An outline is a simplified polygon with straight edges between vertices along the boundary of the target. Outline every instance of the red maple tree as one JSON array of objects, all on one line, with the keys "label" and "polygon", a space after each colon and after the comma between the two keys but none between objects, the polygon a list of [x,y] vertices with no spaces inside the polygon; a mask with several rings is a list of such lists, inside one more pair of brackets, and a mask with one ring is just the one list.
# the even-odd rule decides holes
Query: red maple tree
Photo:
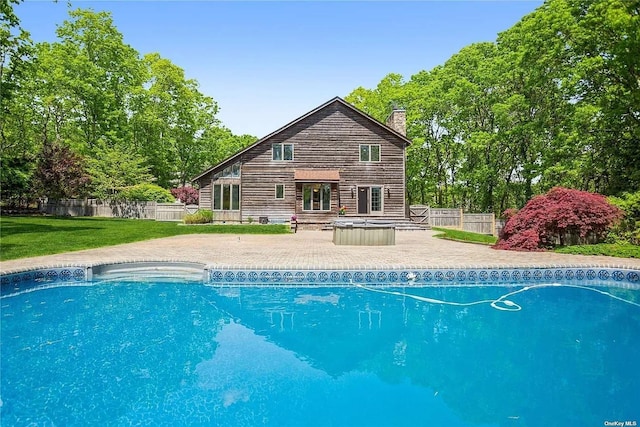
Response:
[{"label": "red maple tree", "polygon": [[609,228],[622,217],[623,213],[620,209],[610,204],[603,195],[578,190],[556,187],[545,194],[534,197],[519,212],[510,215],[501,233],[500,239],[494,247],[499,249],[533,251],[546,249],[558,245],[564,245],[594,243],[604,240]]}]

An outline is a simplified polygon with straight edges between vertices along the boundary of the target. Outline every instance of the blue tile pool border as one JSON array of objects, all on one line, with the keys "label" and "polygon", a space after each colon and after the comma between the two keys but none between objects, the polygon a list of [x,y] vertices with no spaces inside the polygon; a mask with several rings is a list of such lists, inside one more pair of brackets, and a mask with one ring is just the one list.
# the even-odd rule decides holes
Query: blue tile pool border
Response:
[{"label": "blue tile pool border", "polygon": [[401,284],[424,285],[458,285],[462,286],[482,284],[501,285],[547,283],[556,281],[597,283],[632,289],[640,289],[640,271],[630,269],[602,267],[527,267],[525,268],[438,268],[416,269],[354,269],[332,270],[298,269],[250,269],[210,268],[208,272],[208,284],[217,285],[270,285],[279,284],[328,286],[349,283],[375,285],[394,285]]},{"label": "blue tile pool border", "polygon": [[91,267],[85,266],[66,266],[62,267],[50,267],[35,269],[14,273],[5,273],[0,276],[0,295],[4,296],[31,290],[43,288],[56,284],[77,284],[84,283],[91,280]]},{"label": "blue tile pool border", "polygon": [[[347,283],[382,286],[405,285],[427,286],[431,285],[448,286],[491,285],[521,285],[556,282],[571,283],[592,283],[601,286],[611,286],[630,289],[640,289],[640,270],[626,268],[604,267],[561,267],[547,266],[543,267],[499,268],[495,267],[477,268],[444,268],[358,269],[283,269],[233,268],[202,265],[202,283],[210,285],[221,286],[342,286]],[[4,274],[0,276],[0,295],[4,296],[57,285],[75,285],[90,281],[102,279],[100,275],[94,273],[105,266],[58,266]],[[164,271],[172,271],[168,262]],[[132,268],[131,276],[135,278],[135,272]],[[135,266],[145,263],[131,263]]]}]

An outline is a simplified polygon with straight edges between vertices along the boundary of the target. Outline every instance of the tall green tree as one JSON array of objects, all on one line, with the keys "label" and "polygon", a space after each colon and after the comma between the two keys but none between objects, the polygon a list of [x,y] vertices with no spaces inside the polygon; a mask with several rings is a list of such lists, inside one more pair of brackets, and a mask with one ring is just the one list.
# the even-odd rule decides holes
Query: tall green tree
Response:
[{"label": "tall green tree", "polygon": [[224,126],[210,128],[202,137],[207,143],[212,151],[208,155],[203,169],[216,164],[252,144],[258,140],[255,136],[247,135],[236,135]]},{"label": "tall green tree", "polygon": [[87,169],[91,177],[91,190],[93,196],[103,199],[107,199],[112,197],[125,187],[141,184],[148,184],[155,180],[154,176],[150,172],[150,168],[143,157],[139,156],[131,156],[129,152],[122,150],[120,146],[110,146],[103,141],[99,141],[92,151],[92,155],[87,162]]},{"label": "tall green tree", "polygon": [[60,97],[67,97],[73,101],[71,112],[74,123],[82,132],[80,141],[75,141],[80,152],[90,152],[99,139],[106,140],[108,145],[130,144],[132,137],[128,123],[128,117],[131,111],[132,92],[143,84],[145,76],[142,62],[137,51],[130,46],[124,43],[123,36],[116,28],[109,13],[78,9],[69,11],[70,20],[65,21],[56,31],[60,41],[52,48],[56,59],[53,63],[52,75],[59,81]]},{"label": "tall green tree", "polygon": [[54,146],[61,146],[84,159],[91,178],[90,192],[95,196],[106,197],[126,186],[154,182],[168,188],[185,183],[211,164],[254,141],[254,137],[234,135],[220,124],[216,117],[218,107],[215,101],[201,93],[197,81],[185,77],[184,70],[157,54],[148,54],[143,59],[134,48],[126,44],[108,12],[97,12],[87,9],[69,10],[69,19],[58,25],[56,42],[32,45],[27,33],[19,30],[19,21],[11,6],[16,0],[0,2],[0,55],[0,106],[2,113],[0,124],[0,141],[2,152],[0,173],[3,202],[19,200],[29,190],[36,163],[35,154]]},{"label": "tall green tree", "polygon": [[407,187],[409,202],[500,213],[510,207],[521,207],[533,196],[558,185],[611,194],[637,190],[640,176],[640,144],[638,127],[640,123],[640,2],[619,0],[547,0],[541,7],[501,34],[495,43],[477,43],[463,48],[443,65],[418,73],[405,83],[400,75],[388,75],[373,89],[357,88],[345,99],[382,121],[386,107],[400,98],[407,108],[408,135],[414,142],[407,152]]},{"label": "tall green tree", "polygon": [[202,94],[196,81],[185,77],[184,70],[158,54],[147,54],[144,59],[148,77],[147,85],[148,89],[140,101],[140,107],[133,119],[135,142],[138,148],[148,156],[152,173],[157,177],[159,185],[166,187],[184,184],[201,170],[214,150],[204,136],[211,129],[217,127],[219,123],[215,116],[218,110],[217,104],[213,99]]},{"label": "tall green tree", "polygon": [[620,194],[626,190],[633,191],[640,189],[640,2],[636,0],[565,0],[575,23],[569,44],[575,73],[573,77],[574,99],[582,112],[582,120],[576,121],[574,131],[591,143],[584,149],[590,156],[586,163],[589,188],[610,194]]},{"label": "tall green tree", "polygon": [[33,72],[34,47],[29,35],[20,25],[20,21],[13,11],[12,4],[18,4],[16,0],[5,0],[0,3],[0,193],[2,200],[9,204],[18,205],[25,204],[30,198],[29,185],[34,168],[34,161],[37,150],[30,137],[28,124],[32,118],[24,105],[25,98],[23,94]]}]

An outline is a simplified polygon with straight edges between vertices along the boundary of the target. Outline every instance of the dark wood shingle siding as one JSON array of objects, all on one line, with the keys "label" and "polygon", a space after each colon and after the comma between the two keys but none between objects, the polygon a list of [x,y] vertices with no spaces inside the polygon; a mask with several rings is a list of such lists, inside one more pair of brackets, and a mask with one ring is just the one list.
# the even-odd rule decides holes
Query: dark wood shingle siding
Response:
[{"label": "dark wood shingle siding", "polygon": [[[253,167],[248,165],[242,168],[242,185],[241,189],[242,199],[242,214],[244,221],[251,217],[257,221],[260,216],[267,216],[272,218],[287,219],[295,212],[295,188],[293,180],[293,169]],[[285,184],[285,199],[275,199],[275,184]]]},{"label": "dark wood shingle siding", "polygon": [[207,176],[199,181],[200,185],[199,194],[199,207],[202,209],[212,209],[212,186],[211,175],[207,175]]},{"label": "dark wood shingle siding", "polygon": [[[371,120],[339,102],[334,102],[284,129],[239,155],[234,161],[241,160],[241,209],[243,222],[250,217],[256,219],[261,216],[286,218],[295,213],[301,221],[316,219],[320,222],[335,219],[340,205],[347,206],[347,214],[355,214],[357,210],[356,186],[378,185],[384,187],[384,216],[405,217],[404,180],[404,149],[406,141]],[[340,183],[332,185],[332,213],[302,213],[302,201],[301,184],[294,181],[294,169],[315,169],[313,168],[340,170]],[[294,144],[294,161],[272,161],[272,147],[274,143]],[[377,162],[360,162],[359,151],[361,144],[379,145],[381,161]],[[201,195],[200,205],[211,204],[211,197],[204,194],[210,186],[211,179],[217,168],[200,177]],[[285,183],[285,200],[275,200],[275,183]]]}]

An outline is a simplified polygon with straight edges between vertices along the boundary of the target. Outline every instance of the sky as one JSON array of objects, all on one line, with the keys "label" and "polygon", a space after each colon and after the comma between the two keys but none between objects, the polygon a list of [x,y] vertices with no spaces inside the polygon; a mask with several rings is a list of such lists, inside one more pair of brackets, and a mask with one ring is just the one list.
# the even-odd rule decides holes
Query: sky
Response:
[{"label": "sky", "polygon": [[373,88],[389,73],[398,73],[406,80],[418,72],[443,64],[462,48],[476,42],[495,41],[499,33],[509,28],[542,4],[542,0],[395,1],[108,1],[27,0],[13,7],[24,29],[29,31],[34,42],[56,42],[56,28],[68,18],[69,6],[110,12],[125,41],[142,55],[157,52],[185,70],[186,77],[198,81],[202,93],[213,98],[219,105],[218,119],[235,134],[246,134],[263,137],[336,96],[345,97],[358,87]]}]

